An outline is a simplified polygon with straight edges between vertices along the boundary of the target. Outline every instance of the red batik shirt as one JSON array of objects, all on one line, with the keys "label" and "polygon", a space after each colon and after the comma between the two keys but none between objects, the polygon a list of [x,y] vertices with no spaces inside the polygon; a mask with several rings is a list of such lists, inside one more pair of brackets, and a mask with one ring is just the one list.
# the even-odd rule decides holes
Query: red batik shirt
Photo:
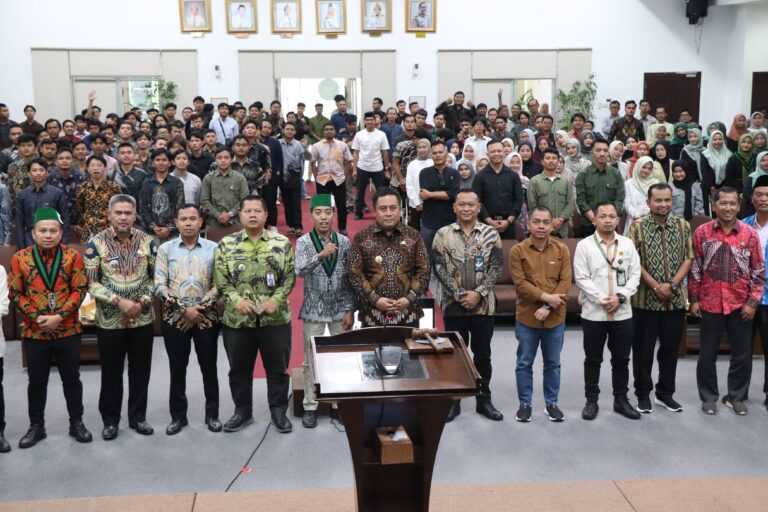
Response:
[{"label": "red batik shirt", "polygon": [[711,313],[729,314],[745,305],[757,307],[760,303],[765,285],[765,266],[757,233],[749,226],[740,221],[727,234],[715,220],[696,228],[693,239],[694,258],[689,275],[689,299],[691,303],[700,303],[701,310]]},{"label": "red batik shirt", "polygon": [[[87,281],[82,258],[79,252],[61,244],[62,255],[60,268],[54,284],[54,302],[55,308],[51,309],[49,301],[49,291],[35,263],[33,246],[20,250],[12,258],[9,279],[9,296],[24,317],[21,337],[40,340],[54,340],[79,334],[83,331],[79,318],[79,309],[87,290]],[[57,329],[52,333],[43,332],[37,323],[37,318],[42,315],[57,314],[62,316],[63,320]],[[46,251],[40,250],[41,258],[50,273],[53,263],[56,249]]]}]

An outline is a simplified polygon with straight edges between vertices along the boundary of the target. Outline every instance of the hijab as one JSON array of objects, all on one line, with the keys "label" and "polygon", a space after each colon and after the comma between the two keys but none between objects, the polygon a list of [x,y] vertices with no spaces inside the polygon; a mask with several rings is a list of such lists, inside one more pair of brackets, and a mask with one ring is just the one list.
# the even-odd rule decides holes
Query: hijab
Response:
[{"label": "hijab", "polygon": [[754,144],[754,139],[752,133],[745,133],[740,136],[737,151],[734,156],[738,159],[742,166],[742,179],[751,173],[755,167],[754,145],[748,152],[744,152],[741,148],[741,144],[746,138],[750,138]]},{"label": "hijab", "polygon": [[[688,125],[683,122],[679,122],[674,125],[673,130],[673,137],[670,145],[676,145],[685,146],[688,142],[687,138],[688,130]],[[677,136],[677,132],[679,127],[685,128],[685,134],[682,138]]]},{"label": "hijab", "polygon": [[[768,149],[768,132],[765,128],[761,128],[752,132],[754,145],[753,150],[755,152],[761,152]],[[757,141],[759,137],[764,139],[766,143],[758,147]]]},{"label": "hijab", "polygon": [[[566,150],[565,146],[571,137],[568,134],[565,130],[558,130],[555,134],[555,146],[564,158],[566,154]],[[558,135],[560,135],[563,139],[563,145],[557,145]]]},{"label": "hijab", "polygon": [[536,140],[535,132],[531,129],[529,128],[525,128],[527,129],[522,130],[521,134],[524,133],[528,134],[528,143],[529,141],[532,147]]},{"label": "hijab", "polygon": [[[512,151],[504,160],[504,164],[508,167],[520,177],[522,186],[526,190],[529,182],[529,178],[525,176],[522,172],[524,162],[521,156],[518,152]],[[512,166],[512,160],[515,156],[519,158],[521,164],[519,170],[515,170]]]},{"label": "hijab", "polygon": [[629,160],[628,178],[632,178],[633,176],[634,168],[636,163],[638,159],[638,154],[637,150],[640,145],[644,145],[648,149],[648,153],[651,154],[651,149],[649,144],[645,141],[638,141],[635,146],[635,148],[633,151],[633,156]]},{"label": "hijab", "polygon": [[697,172],[699,175],[699,179],[701,179],[701,155],[703,151],[703,140],[701,132],[698,128],[692,128],[689,132],[697,135],[697,144],[690,144],[685,145],[684,150],[691,158],[695,162],[697,166]]},{"label": "hijab", "polygon": [[[711,138],[715,131],[720,131],[725,139],[726,128],[723,122],[717,121],[713,121],[707,125],[707,134],[705,135],[704,144],[708,146],[708,142]],[[709,128],[712,124],[716,125],[716,130],[709,132]]]},{"label": "hijab", "polygon": [[[592,149],[593,144],[594,146],[595,135],[592,131],[584,129],[579,137],[579,141],[581,148],[581,153],[587,155],[591,155]],[[588,147],[584,146],[584,141],[587,135],[591,136],[593,141],[592,146]]]},{"label": "hijab", "polygon": [[[669,164],[670,162],[670,144],[666,141],[657,141],[654,145],[650,152],[651,157],[653,161],[658,162],[663,172],[664,178],[667,183],[671,172]],[[659,159],[656,155],[656,149],[658,145],[662,145],[666,151],[666,157],[663,159]]]},{"label": "hijab", "polygon": [[[473,164],[473,166],[479,157],[476,146],[473,142],[469,141],[465,141],[461,154],[461,160],[466,160]],[[474,150],[474,156],[471,160],[465,156],[465,150],[468,145]]]},{"label": "hijab", "polygon": [[637,163],[637,170],[631,179],[634,186],[646,196],[651,185],[658,183],[660,181],[654,177],[652,173],[647,177],[642,177],[639,171],[645,165],[654,161],[648,156],[638,158]]},{"label": "hijab", "polygon": [[[525,176],[529,179],[542,172],[543,172],[543,168],[539,162],[534,159],[533,155],[527,161],[521,158],[522,164],[521,175]],[[527,145],[533,150],[532,145],[526,142],[522,142],[518,148],[518,151],[522,146]]]},{"label": "hijab", "polygon": [[748,128],[736,128],[736,120],[743,117],[746,124],[746,116],[743,114],[737,114],[735,117],[727,134],[728,138],[735,141],[739,141],[741,136],[745,134],[749,133]]},{"label": "hijab", "polygon": [[682,160],[675,160],[672,165],[673,172],[676,167],[681,167],[685,173],[685,177],[679,181],[673,178],[673,183],[676,188],[682,190],[685,194],[684,217],[686,219],[691,219],[693,215],[692,204],[692,185],[696,182],[696,178],[690,171],[686,161]]},{"label": "hijab", "polygon": [[460,190],[471,190],[474,179],[476,175],[476,172],[473,165],[469,160],[462,159],[457,162],[456,166],[457,170],[461,165],[467,165],[470,172],[470,176],[465,179],[460,177]]},{"label": "hijab", "polygon": [[756,169],[753,173],[749,174],[752,179],[753,187],[756,179],[760,176],[764,175],[768,175],[768,165],[765,167],[761,167],[761,161],[763,157],[768,156],[768,151],[762,151],[757,155],[756,162]]},{"label": "hijab", "polygon": [[[731,151],[727,148],[725,132],[724,131],[716,130],[710,134],[710,138],[707,144],[707,148],[702,153],[707,160],[714,173],[715,179],[715,184],[720,184],[725,177],[725,170],[728,160],[732,155]],[[723,143],[720,150],[715,149],[712,140],[718,132],[723,138]]]},{"label": "hijab", "polygon": [[620,159],[615,161],[613,157],[613,150],[619,145],[625,146],[624,143],[619,140],[615,140],[609,144],[609,156],[610,162],[614,164],[620,162],[621,158]]},{"label": "hijab", "polygon": [[756,111],[750,115],[750,127],[752,123],[752,122],[755,118],[759,118],[763,120],[763,124],[759,127],[755,128],[750,128],[750,131],[755,131],[765,129],[765,121],[762,112],[758,111]]},{"label": "hijab", "polygon": [[533,159],[538,162],[541,162],[543,155],[542,151],[538,148],[542,140],[546,141],[549,148],[549,140],[547,136],[541,135],[536,140],[536,146],[533,152]]},{"label": "hijab", "polygon": [[565,169],[574,175],[578,173],[582,170],[583,158],[584,158],[581,154],[581,146],[578,140],[571,138],[566,143],[566,148],[569,146],[575,146],[577,150],[576,156],[572,157],[566,154],[564,157]]}]

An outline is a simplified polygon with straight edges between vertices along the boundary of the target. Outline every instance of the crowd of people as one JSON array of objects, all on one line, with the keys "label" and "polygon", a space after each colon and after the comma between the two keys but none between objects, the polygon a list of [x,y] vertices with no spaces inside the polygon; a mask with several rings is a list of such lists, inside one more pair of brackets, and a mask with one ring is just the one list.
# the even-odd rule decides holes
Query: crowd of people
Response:
[{"label": "crowd of people", "polygon": [[[87,291],[94,299],[102,373],[99,403],[104,441],[118,437],[123,397],[123,365],[129,360],[128,426],[142,435],[155,432],[146,415],[153,345],[154,299],[162,303],[162,332],[170,363],[169,436],[187,427],[186,369],[193,344],[200,364],[205,393],[205,423],[210,431],[236,432],[253,422],[252,374],[258,352],[267,374],[267,399],[273,424],[280,433],[293,430],[287,415],[292,313],[288,298],[298,276],[303,278],[304,392],[304,427],[317,426],[317,402],[313,388],[310,337],[329,330],[333,335],[352,328],[355,313],[363,326],[417,325],[423,313],[418,301],[431,291],[438,299],[447,330],[458,331],[471,349],[481,380],[475,411],[492,420],[504,419],[491,400],[491,347],[496,309],[494,286],[506,264],[517,290],[516,310],[518,422],[531,421],[533,398],[533,362],[540,346],[544,363],[544,407],[550,421],[564,421],[558,402],[566,295],[573,277],[579,288],[584,346],[585,420],[597,417],[600,369],[606,344],[611,354],[614,411],[633,420],[653,411],[651,400],[673,412],[683,408],[674,398],[678,347],[687,312],[701,318],[701,347],[696,377],[703,412],[715,415],[720,394],[714,364],[724,332],[728,333],[732,353],[724,405],[744,416],[751,377],[751,334],[756,328],[768,349],[768,295],[764,263],[768,232],[768,155],[764,108],[750,116],[736,115],[729,130],[719,121],[700,128],[685,109],[674,126],[667,121],[667,109],[644,100],[610,104],[610,115],[596,123],[577,112],[567,126],[558,131],[547,104],[503,105],[472,104],[460,90],[438,106],[432,117],[416,103],[398,102],[387,110],[379,97],[359,119],[340,95],[329,119],[319,103],[309,118],[302,103],[283,117],[281,102],[226,105],[209,105],[199,96],[176,118],[177,106],[102,116],[92,92],[86,109],[71,120],[38,122],[34,105],[26,106],[22,123],[11,122],[8,106],[0,105],[0,243],[18,246],[8,274],[0,267],[0,313],[7,314],[11,301],[23,317],[22,342],[28,358],[29,428],[18,445],[28,449],[46,437],[44,413],[50,368],[59,366],[70,420],[69,434],[81,443],[93,440],[84,423],[79,363],[82,328],[78,312]],[[220,422],[216,348],[222,331],[235,413],[225,422]],[[5,436],[2,378],[4,343],[0,343],[0,453],[12,449]],[[346,215],[361,219],[372,210],[373,222],[349,238]],[[313,227],[304,234],[302,200],[307,199]],[[278,204],[283,204],[287,232],[277,232]],[[580,237],[573,259],[561,238]],[[657,338],[659,375],[655,387],[651,375]],[[696,216],[713,216],[693,232],[688,221]],[[637,406],[628,400],[631,361]],[[316,194],[307,195],[306,168],[316,183]],[[229,233],[216,243],[205,236],[218,228]],[[502,239],[520,239],[505,256]],[[454,402],[448,421],[461,413],[460,401]],[[70,241],[84,243],[83,254],[65,244]]]}]

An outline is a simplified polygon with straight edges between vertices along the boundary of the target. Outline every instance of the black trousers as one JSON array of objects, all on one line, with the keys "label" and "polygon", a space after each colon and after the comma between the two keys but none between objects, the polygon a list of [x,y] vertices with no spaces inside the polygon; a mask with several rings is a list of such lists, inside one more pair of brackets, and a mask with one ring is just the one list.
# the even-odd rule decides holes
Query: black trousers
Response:
[{"label": "black trousers", "polygon": [[62,383],[66,403],[70,421],[81,421],[83,414],[83,389],[79,374],[81,338],[80,334],[69,337],[46,341],[24,338],[22,341],[27,353],[28,371],[28,411],[30,424],[44,424],[44,412],[47,399],[47,389],[51,367],[55,364],[58,368]]},{"label": "black trousers", "polygon": [[286,223],[289,228],[302,229],[301,202],[302,200],[300,187],[294,188],[287,188],[280,186],[281,198],[284,208]]},{"label": "black trousers", "polygon": [[446,330],[459,332],[472,352],[474,363],[481,377],[480,388],[481,394],[490,396],[491,392],[489,386],[492,375],[491,352],[491,340],[493,336],[495,324],[493,316],[485,315],[474,315],[470,316],[444,316]]},{"label": "black trousers", "polygon": [[368,186],[370,182],[373,182],[375,188],[377,189],[385,184],[385,175],[383,170],[378,172],[369,172],[363,169],[357,168],[357,176],[356,185],[357,189],[356,193],[355,210],[356,214],[363,215],[363,211],[365,206],[365,197]]},{"label": "black trousers", "polygon": [[201,330],[194,328],[184,332],[164,321],[162,325],[165,346],[169,360],[170,376],[169,407],[172,420],[179,420],[187,417],[188,404],[186,393],[186,375],[192,344],[194,342],[195,351],[202,375],[204,388],[206,418],[219,418],[219,390],[217,372],[217,350],[219,329],[218,325]]},{"label": "black trousers", "polygon": [[635,393],[638,397],[648,397],[653,389],[652,370],[657,337],[659,341],[659,347],[657,355],[659,374],[656,390],[656,396],[671,398],[675,391],[676,372],[678,357],[678,348],[685,322],[685,310],[655,311],[633,308],[633,318],[634,332],[632,350],[633,369]]},{"label": "black trousers", "polygon": [[743,321],[740,308],[727,315],[702,311],[700,330],[700,348],[696,374],[699,395],[702,402],[716,402],[719,397],[716,363],[721,342],[726,331],[731,346],[730,365],[728,376],[728,399],[736,401],[741,401],[747,398],[751,376],[752,362],[752,321]]},{"label": "black trousers", "polygon": [[230,365],[229,382],[236,413],[248,416],[252,415],[253,407],[253,399],[252,392],[254,367],[258,353],[261,352],[262,360],[267,378],[267,396],[270,409],[287,411],[290,379],[287,371],[291,352],[291,323],[285,325],[250,328],[223,328],[224,345]]},{"label": "black trousers", "polygon": [[596,229],[594,225],[583,225],[583,224],[578,227],[578,237],[583,238],[590,236],[595,233]]},{"label": "black trousers", "polygon": [[[755,316],[753,333],[752,338],[754,338],[754,330],[756,330],[760,335],[764,358],[766,362],[764,370],[764,381],[763,390],[766,395],[768,395],[768,306],[760,305]],[[0,396],[0,404],[2,399]],[[0,395],[2,394],[0,390]]]},{"label": "black trousers", "polygon": [[277,225],[278,213],[277,201],[278,185],[272,184],[268,184],[262,187],[262,195],[267,203],[267,225],[271,227]]},{"label": "black trousers", "polygon": [[4,433],[6,425],[5,420],[5,413],[4,392],[2,383],[3,379],[4,371],[3,367],[4,365],[4,357],[0,357],[0,433]]},{"label": "black trousers", "polygon": [[104,425],[118,425],[120,421],[123,395],[123,375],[125,359],[128,358],[128,380],[129,384],[128,407],[129,424],[133,424],[146,420],[146,414],[153,345],[153,324],[140,327],[121,329],[98,329],[98,342],[102,372],[101,377],[101,388],[99,402],[99,409]]},{"label": "black trousers", "polygon": [[603,354],[606,343],[611,354],[612,380],[613,393],[614,397],[626,396],[628,392],[629,366],[633,334],[633,319],[629,319],[617,321],[592,321],[581,318],[584,340],[583,340],[585,355],[584,367],[585,395],[588,401],[596,401],[600,392],[599,384],[600,370],[603,359]]},{"label": "black trousers", "polygon": [[317,183],[316,188],[318,194],[329,194],[333,196],[336,208],[336,213],[339,231],[346,230],[347,226],[346,193],[346,186],[345,182],[339,185],[338,185],[331,179],[324,185]]}]

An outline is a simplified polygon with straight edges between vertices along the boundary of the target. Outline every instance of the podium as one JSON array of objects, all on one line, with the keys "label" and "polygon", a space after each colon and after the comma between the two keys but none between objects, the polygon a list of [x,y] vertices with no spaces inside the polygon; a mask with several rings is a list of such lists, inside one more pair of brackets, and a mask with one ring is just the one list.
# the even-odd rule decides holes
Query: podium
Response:
[{"label": "podium", "polygon": [[[408,353],[405,340],[411,337],[412,328],[394,326],[358,329],[335,336],[312,336],[314,384],[318,400],[337,402],[345,427],[354,469],[357,512],[412,511],[428,511],[434,462],[447,415],[454,399],[476,395],[479,390],[479,376],[461,336],[456,332],[441,332],[439,336],[447,338],[454,350],[437,353]],[[380,459],[381,441],[376,429],[382,426],[405,429],[412,445],[412,462],[389,463]],[[380,344],[401,347],[403,351],[403,366],[396,376],[386,376],[377,365],[374,351]]]}]

